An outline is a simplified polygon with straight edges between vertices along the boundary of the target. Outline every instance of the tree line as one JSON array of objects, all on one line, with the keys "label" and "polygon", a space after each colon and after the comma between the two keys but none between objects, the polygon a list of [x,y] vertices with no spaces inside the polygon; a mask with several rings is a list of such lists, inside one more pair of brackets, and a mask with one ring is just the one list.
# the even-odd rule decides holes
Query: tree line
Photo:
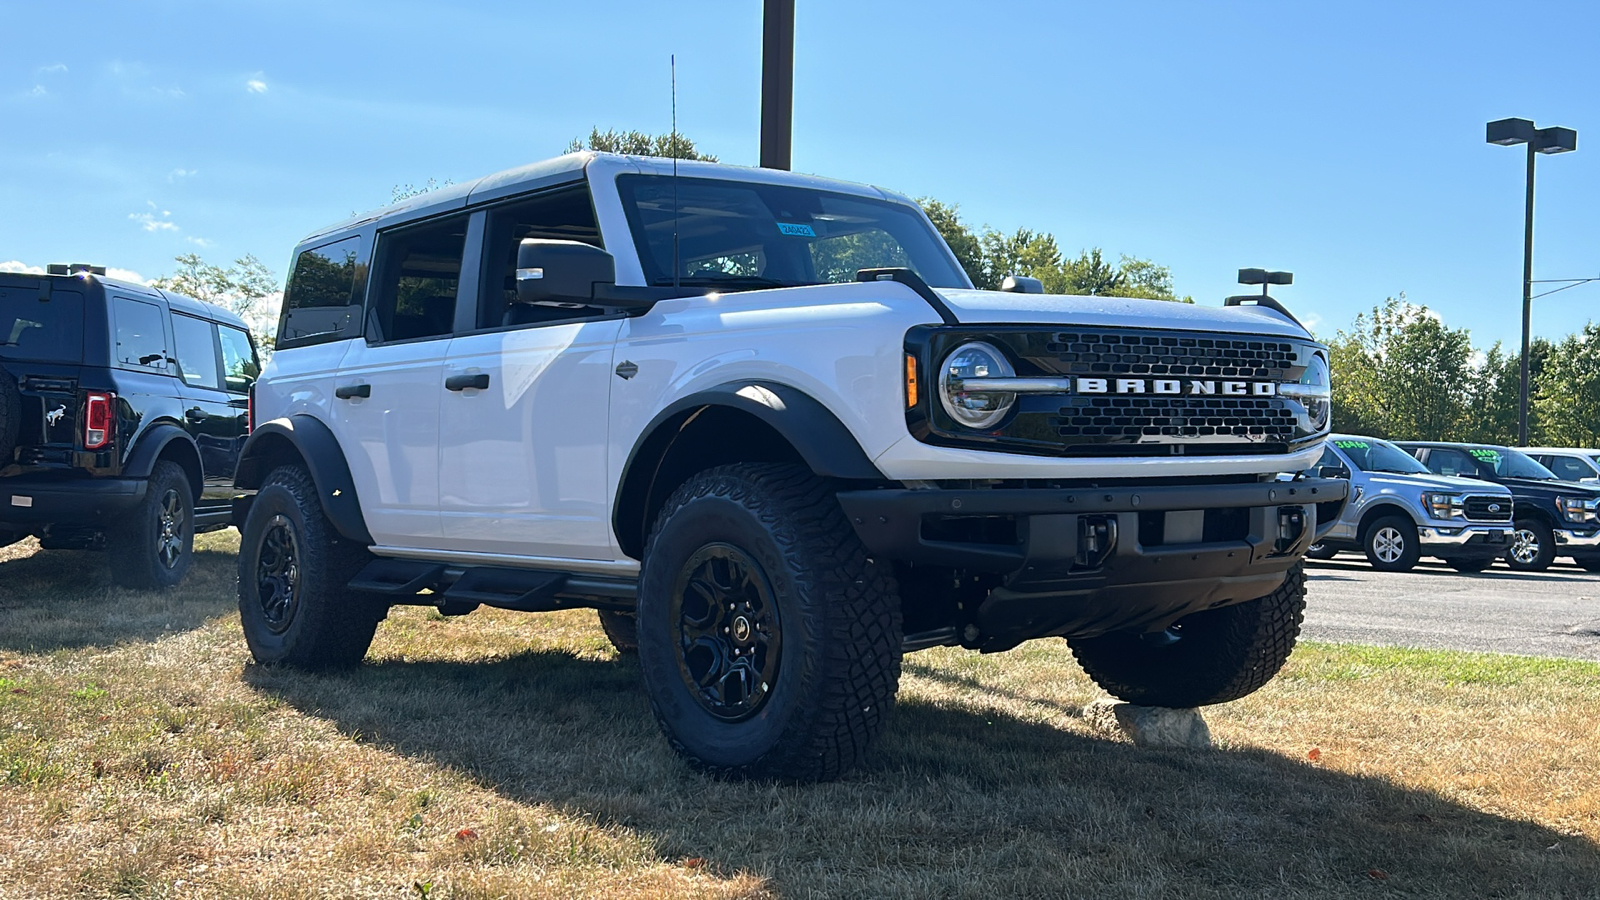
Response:
[{"label": "tree line", "polygon": [[[1356,317],[1350,328],[1337,331],[1329,343],[1333,378],[1333,422],[1339,431],[1400,440],[1449,440],[1512,445],[1516,444],[1520,382],[1520,354],[1497,341],[1486,349],[1475,347],[1466,328],[1451,328],[1432,309],[1407,303],[1402,293]],[[1591,322],[1579,332],[1554,341],[1538,337],[1531,343],[1529,438],[1532,445],[1600,447],[1600,327]]]}]

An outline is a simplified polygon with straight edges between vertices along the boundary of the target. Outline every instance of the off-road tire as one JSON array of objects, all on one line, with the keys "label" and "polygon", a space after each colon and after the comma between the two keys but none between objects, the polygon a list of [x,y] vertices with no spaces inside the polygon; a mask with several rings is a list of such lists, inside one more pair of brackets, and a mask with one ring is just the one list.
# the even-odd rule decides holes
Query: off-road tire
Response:
[{"label": "off-road tire", "polygon": [[1081,667],[1104,691],[1135,705],[1184,708],[1221,703],[1237,699],[1258,690],[1275,676],[1294,648],[1305,606],[1305,576],[1302,562],[1290,569],[1283,584],[1271,594],[1254,600],[1193,614],[1178,621],[1166,634],[1152,638],[1133,632],[1117,632],[1090,638],[1070,638],[1068,642]]},{"label": "off-road tire", "polygon": [[[1532,518],[1516,519],[1512,536],[1513,547],[1506,552],[1504,559],[1508,566],[1514,570],[1525,572],[1542,572],[1551,565],[1555,557],[1555,545],[1553,532],[1550,526],[1541,520]],[[1533,553],[1525,556],[1525,560],[1519,560],[1515,549],[1519,543],[1518,533],[1525,531],[1531,534],[1536,547]]]},{"label": "off-road tire", "polygon": [[636,653],[638,649],[637,624],[636,616],[630,613],[607,610],[598,610],[598,616],[600,624],[606,636],[612,645],[619,653],[626,654]]},{"label": "off-road tire", "polygon": [[1338,550],[1324,543],[1313,543],[1305,554],[1308,559],[1324,561],[1333,559],[1337,554]]},{"label": "off-road tire", "polygon": [[1495,558],[1479,558],[1467,559],[1451,558],[1444,561],[1460,573],[1481,573],[1489,569],[1494,562]]},{"label": "off-road tire", "polygon": [[1403,572],[1413,569],[1420,558],[1420,541],[1416,525],[1409,518],[1402,516],[1386,516],[1371,523],[1363,537],[1362,546],[1368,562],[1374,569],[1390,572]]},{"label": "off-road tire", "polygon": [[17,382],[9,373],[0,370],[0,467],[10,463],[16,446],[22,414],[22,404],[20,392]]},{"label": "off-road tire", "polygon": [[[708,469],[692,477],[672,494],[657,516],[645,550],[637,613],[640,663],[650,704],[671,745],[695,767],[719,776],[804,781],[831,780],[860,761],[891,711],[900,675],[902,626],[897,587],[888,566],[870,560],[827,485],[803,467],[785,464],[739,464]],[[692,686],[695,653],[709,638],[691,644],[693,599],[722,617],[721,605],[694,575],[718,553],[730,567],[741,558],[747,592],[756,590],[757,605],[776,612],[745,629],[747,634],[767,634],[767,653],[777,657],[769,691],[743,693],[753,708],[737,721],[720,716],[703,687]],[[758,670],[760,661],[752,651],[743,661]],[[714,618],[706,633],[718,632]]]},{"label": "off-road tire", "polygon": [[106,544],[113,582],[122,587],[139,590],[169,589],[182,581],[191,565],[194,533],[194,506],[193,489],[187,474],[181,466],[169,460],[158,460],[147,481],[145,495],[124,521],[108,530]]},{"label": "off-road tire", "polygon": [[[249,649],[257,663],[281,664],[309,670],[356,666],[364,656],[388,607],[378,599],[348,589],[349,580],[372,558],[365,548],[342,537],[325,517],[314,482],[305,468],[288,464],[271,471],[258,492],[242,529],[238,565],[238,595],[242,626]],[[288,585],[287,590],[272,590],[271,584]],[[267,586],[267,603],[263,603],[263,586]]]}]

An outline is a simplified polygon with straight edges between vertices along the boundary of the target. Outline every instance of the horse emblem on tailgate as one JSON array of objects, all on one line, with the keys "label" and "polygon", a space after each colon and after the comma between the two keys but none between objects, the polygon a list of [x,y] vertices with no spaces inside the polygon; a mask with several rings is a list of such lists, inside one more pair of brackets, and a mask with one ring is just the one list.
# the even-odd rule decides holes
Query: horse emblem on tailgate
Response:
[{"label": "horse emblem on tailgate", "polygon": [[45,416],[46,421],[49,426],[53,427],[57,425],[65,414],[66,410],[65,404],[47,412]]}]

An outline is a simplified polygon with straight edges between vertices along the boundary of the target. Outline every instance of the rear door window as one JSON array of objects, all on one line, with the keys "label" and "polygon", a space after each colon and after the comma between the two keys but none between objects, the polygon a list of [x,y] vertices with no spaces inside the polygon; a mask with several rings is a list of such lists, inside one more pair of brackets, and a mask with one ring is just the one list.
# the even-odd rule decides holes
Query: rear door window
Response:
[{"label": "rear door window", "polygon": [[53,290],[41,300],[41,289],[37,281],[22,284],[0,286],[0,355],[6,358],[53,362],[81,362],[83,353],[83,295],[77,291]]},{"label": "rear door window", "polygon": [[277,343],[280,348],[336,341],[358,335],[361,330],[361,310],[367,275],[366,247],[363,237],[354,236],[333,243],[301,252],[294,262],[286,290]]},{"label": "rear door window", "polygon": [[118,296],[114,302],[116,337],[115,358],[120,365],[167,373],[170,354],[167,345],[164,321],[161,308],[153,304]]},{"label": "rear door window", "polygon": [[1594,477],[1594,472],[1578,459],[1564,456],[1549,456],[1537,458],[1539,462],[1543,463],[1562,480],[1577,481],[1586,478]]},{"label": "rear door window", "polygon": [[179,369],[184,382],[190,386],[220,389],[220,381],[215,340],[212,323],[180,314],[173,314],[173,328]]}]

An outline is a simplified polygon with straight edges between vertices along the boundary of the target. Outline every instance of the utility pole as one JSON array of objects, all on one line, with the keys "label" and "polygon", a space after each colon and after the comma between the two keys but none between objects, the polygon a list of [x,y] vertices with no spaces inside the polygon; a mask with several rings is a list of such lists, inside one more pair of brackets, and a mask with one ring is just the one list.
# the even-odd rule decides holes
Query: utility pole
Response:
[{"label": "utility pole", "polygon": [[791,167],[795,0],[764,0],[760,145],[760,167],[787,170]]}]

